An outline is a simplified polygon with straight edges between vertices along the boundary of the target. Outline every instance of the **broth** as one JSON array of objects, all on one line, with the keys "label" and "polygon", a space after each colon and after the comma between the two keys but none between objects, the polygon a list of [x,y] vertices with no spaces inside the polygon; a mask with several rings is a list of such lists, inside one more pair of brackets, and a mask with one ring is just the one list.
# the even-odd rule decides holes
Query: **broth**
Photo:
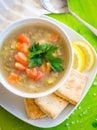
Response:
[{"label": "broth", "polygon": [[[69,50],[67,45],[60,33],[56,30],[46,25],[38,24],[28,24],[30,25],[26,25],[19,27],[10,33],[3,42],[3,45],[1,49],[0,55],[0,65],[1,71],[7,81],[10,74],[11,73],[16,73],[19,77],[19,79],[13,84],[11,85],[15,88],[25,92],[33,93],[37,93],[45,91],[51,88],[59,82],[65,73],[69,62]],[[16,61],[14,57],[15,54],[19,52],[18,51],[16,48],[17,43],[18,43],[16,39],[20,34],[24,34],[30,39],[30,43],[37,42],[35,43],[43,44],[47,43],[55,46],[58,46],[59,48],[57,52],[57,56],[63,59],[62,66],[63,64],[64,71],[60,72],[55,72],[51,70],[48,72],[43,72],[43,76],[38,80],[34,80],[28,76],[26,75],[26,71],[17,70],[14,66]],[[42,65],[38,67],[35,68],[41,71]],[[44,64],[46,64],[45,61]],[[54,55],[56,55],[55,53]]]}]

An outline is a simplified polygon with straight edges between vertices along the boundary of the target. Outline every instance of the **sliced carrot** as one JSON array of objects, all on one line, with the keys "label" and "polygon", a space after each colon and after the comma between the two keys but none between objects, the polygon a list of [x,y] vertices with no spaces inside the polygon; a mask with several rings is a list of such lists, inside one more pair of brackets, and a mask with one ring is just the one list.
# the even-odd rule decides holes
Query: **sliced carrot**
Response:
[{"label": "sliced carrot", "polygon": [[35,68],[28,69],[27,67],[26,72],[27,76],[33,79],[35,78],[36,75],[37,77],[37,69]]},{"label": "sliced carrot", "polygon": [[29,38],[24,34],[20,34],[17,38],[17,41],[21,43],[24,43],[29,44],[30,42]]},{"label": "sliced carrot", "polygon": [[48,61],[46,64],[46,71],[49,72],[50,72],[51,69],[50,64]]},{"label": "sliced carrot", "polygon": [[46,72],[46,67],[45,63],[43,64],[42,64],[40,68],[42,72]]},{"label": "sliced carrot", "polygon": [[22,64],[26,67],[27,67],[28,63],[27,57],[26,57],[24,53],[20,52],[16,53],[18,54],[14,54],[16,55],[14,56],[16,61]]},{"label": "sliced carrot", "polygon": [[43,64],[42,64],[41,68],[42,72],[49,72],[51,70],[50,63],[48,62]]},{"label": "sliced carrot", "polygon": [[37,76],[34,77],[34,81],[35,79],[36,81],[43,77],[43,72],[39,71],[37,72]]},{"label": "sliced carrot", "polygon": [[15,63],[15,68],[18,70],[22,71],[26,69],[26,67],[20,63],[18,62]]},{"label": "sliced carrot", "polygon": [[8,78],[8,82],[12,84],[14,84],[18,79],[18,75],[17,74],[12,72],[9,76]]},{"label": "sliced carrot", "polygon": [[16,48],[17,50],[22,52],[26,55],[28,55],[29,52],[28,51],[29,45],[25,44],[27,43],[22,43],[22,44],[18,42],[16,45]]},{"label": "sliced carrot", "polygon": [[49,41],[55,43],[58,39],[59,35],[58,37],[58,34],[52,33],[49,38]]},{"label": "sliced carrot", "polygon": [[34,79],[32,80],[37,80],[41,78],[43,76],[43,72],[38,70],[38,72],[36,68],[34,68],[28,69],[27,67],[26,72],[26,73],[28,77]]}]

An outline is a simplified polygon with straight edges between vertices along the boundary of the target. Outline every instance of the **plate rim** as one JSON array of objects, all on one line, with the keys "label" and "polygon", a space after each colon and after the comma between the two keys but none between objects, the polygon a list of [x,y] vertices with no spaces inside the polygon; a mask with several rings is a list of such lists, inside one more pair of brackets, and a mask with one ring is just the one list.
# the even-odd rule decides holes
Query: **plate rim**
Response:
[{"label": "plate rim", "polygon": [[[19,119],[31,125],[41,128],[51,128],[56,126],[60,124],[66,120],[75,110],[81,102],[89,90],[96,75],[97,71],[97,70],[96,70],[91,81],[90,82],[89,86],[86,92],[81,98],[78,103],[73,109],[72,111],[71,109],[71,111],[66,118],[62,120],[55,125],[47,126],[49,127],[38,125],[34,125],[34,123],[27,122],[26,120],[21,118],[18,116],[13,112],[12,112],[5,107],[0,103],[1,107],[2,107],[7,111]],[[59,21],[55,19],[45,15],[40,16],[38,17],[42,17],[53,20],[53,21],[57,23],[55,24],[58,24],[58,22],[60,27],[61,25],[67,28],[69,28],[67,29],[71,31],[83,40],[90,45],[93,49],[94,50],[96,59],[95,60],[97,63],[97,54],[95,50],[91,44],[82,36],[68,26],[66,24],[62,23]]]}]

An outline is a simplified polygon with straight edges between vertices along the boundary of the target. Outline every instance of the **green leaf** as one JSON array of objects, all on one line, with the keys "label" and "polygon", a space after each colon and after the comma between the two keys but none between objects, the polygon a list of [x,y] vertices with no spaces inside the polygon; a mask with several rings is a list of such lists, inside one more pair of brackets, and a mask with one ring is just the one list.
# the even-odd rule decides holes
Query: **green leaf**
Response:
[{"label": "green leaf", "polygon": [[50,60],[54,62],[61,63],[64,61],[60,58],[58,57],[50,57]]},{"label": "green leaf", "polygon": [[39,66],[43,64],[43,59],[40,57],[35,57],[31,59],[28,65],[29,68],[31,68],[35,66]]},{"label": "green leaf", "polygon": [[53,71],[57,72],[58,70],[60,72],[64,70],[62,63],[64,61],[60,58],[56,57],[52,57],[49,61],[50,65],[53,70]]},{"label": "green leaf", "polygon": [[56,46],[51,45],[47,51],[46,53],[46,57],[51,57],[53,53],[55,53],[58,49],[58,47]]},{"label": "green leaf", "polygon": [[39,66],[43,64],[43,59],[44,58],[40,57],[38,58],[37,59],[37,65]]},{"label": "green leaf", "polygon": [[37,46],[38,46],[34,41],[31,46],[28,50],[31,52],[33,52],[37,51]]},{"label": "green leaf", "polygon": [[63,66],[61,65],[63,64],[57,63],[52,62],[54,61],[49,61],[51,67],[54,72],[58,72],[56,71],[60,72],[64,70]]},{"label": "green leaf", "polygon": [[45,52],[50,48],[50,44],[40,44],[39,49],[43,51],[44,52]]},{"label": "green leaf", "polygon": [[29,53],[28,58],[29,59],[33,58],[33,57],[37,56],[43,52],[41,50],[37,50],[39,51]]},{"label": "green leaf", "polygon": [[34,58],[30,60],[28,66],[28,68],[31,68],[37,65],[36,58]]},{"label": "green leaf", "polygon": [[64,70],[63,67],[62,63],[63,61],[62,59],[58,57],[54,57],[53,55],[58,49],[58,47],[51,44],[46,44],[48,43],[42,44],[41,44],[33,42],[31,46],[28,50],[29,50],[29,56],[28,54],[29,63],[28,67],[30,68],[35,66],[39,66],[43,64],[44,60],[47,62],[49,62],[51,67],[54,72],[60,71],[60,72]]}]

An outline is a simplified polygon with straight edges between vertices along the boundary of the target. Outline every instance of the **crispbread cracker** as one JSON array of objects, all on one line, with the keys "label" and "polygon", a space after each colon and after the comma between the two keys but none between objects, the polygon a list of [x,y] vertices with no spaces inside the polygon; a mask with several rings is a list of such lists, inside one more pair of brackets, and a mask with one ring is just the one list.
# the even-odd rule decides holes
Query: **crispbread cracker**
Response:
[{"label": "crispbread cracker", "polygon": [[35,103],[34,100],[35,99],[29,98],[25,98],[24,100],[27,114],[29,119],[35,119],[42,118],[46,116]]},{"label": "crispbread cracker", "polygon": [[50,94],[50,95],[43,97],[37,98],[36,97],[35,102],[46,115],[52,119],[55,119],[62,111],[68,104],[68,102],[63,99],[59,97],[54,94]]},{"label": "crispbread cracker", "polygon": [[57,95],[65,99],[71,103],[75,105],[77,104],[81,96],[83,90],[85,86],[86,82],[88,78],[83,74],[79,72],[76,70],[72,69],[72,70],[68,79],[61,88],[60,88],[54,93]]}]

